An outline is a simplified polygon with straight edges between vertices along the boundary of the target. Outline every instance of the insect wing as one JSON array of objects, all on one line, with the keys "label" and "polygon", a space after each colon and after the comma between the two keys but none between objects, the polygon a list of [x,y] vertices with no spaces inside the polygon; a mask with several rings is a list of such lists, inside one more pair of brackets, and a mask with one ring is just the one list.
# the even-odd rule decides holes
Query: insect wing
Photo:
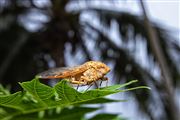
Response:
[{"label": "insect wing", "polygon": [[71,76],[72,72],[78,67],[62,67],[58,68],[53,68],[44,72],[38,74],[37,76],[38,78],[47,79],[59,78],[63,78]]}]

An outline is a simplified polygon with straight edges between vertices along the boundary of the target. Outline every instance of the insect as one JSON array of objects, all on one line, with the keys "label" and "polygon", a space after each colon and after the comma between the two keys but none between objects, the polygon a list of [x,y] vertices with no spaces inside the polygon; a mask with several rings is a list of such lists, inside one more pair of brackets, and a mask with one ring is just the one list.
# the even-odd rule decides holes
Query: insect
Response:
[{"label": "insect", "polygon": [[37,75],[38,78],[47,79],[68,79],[71,84],[77,84],[78,86],[81,85],[92,85],[97,81],[101,81],[102,84],[102,81],[108,81],[108,78],[104,76],[110,71],[110,68],[105,64],[101,62],[97,61],[89,61],[81,65],[73,67],[66,67],[54,68],[47,71],[41,73]]}]

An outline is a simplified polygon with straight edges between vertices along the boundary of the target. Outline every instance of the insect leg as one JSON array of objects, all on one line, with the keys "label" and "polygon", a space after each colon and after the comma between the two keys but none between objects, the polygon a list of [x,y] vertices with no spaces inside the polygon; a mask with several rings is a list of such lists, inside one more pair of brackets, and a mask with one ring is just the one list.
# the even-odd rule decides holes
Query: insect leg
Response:
[{"label": "insect leg", "polygon": [[102,81],[101,79],[99,86],[101,87],[102,83]]},{"label": "insect leg", "polygon": [[93,84],[90,84],[86,90],[84,91],[86,92]]},{"label": "insect leg", "polygon": [[102,81],[106,81],[106,88],[108,85],[108,78],[106,77],[104,77],[103,76]]},{"label": "insect leg", "polygon": [[96,88],[99,88],[97,83],[95,82],[97,81],[94,81]]},{"label": "insect leg", "polygon": [[82,85],[86,82],[76,81],[77,80],[69,82],[73,84],[78,84],[78,85],[82,84]]},{"label": "insect leg", "polygon": [[79,86],[79,85],[78,83],[76,90],[78,90]]},{"label": "insect leg", "polygon": [[78,90],[79,86],[81,85],[85,85],[87,83],[83,82],[74,80],[70,82],[73,84],[77,84],[76,90]]}]

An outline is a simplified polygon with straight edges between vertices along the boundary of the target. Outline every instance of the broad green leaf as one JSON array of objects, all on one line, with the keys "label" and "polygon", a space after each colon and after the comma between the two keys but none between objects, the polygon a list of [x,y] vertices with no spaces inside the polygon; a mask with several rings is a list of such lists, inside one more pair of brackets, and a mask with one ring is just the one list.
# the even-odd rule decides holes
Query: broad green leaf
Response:
[{"label": "broad green leaf", "polygon": [[73,88],[71,86],[67,85],[67,81],[63,81],[59,82],[55,87],[54,86],[55,90],[59,96],[59,99],[65,102],[62,104],[70,104],[83,103],[87,101],[90,101],[96,99],[100,99],[98,98],[111,94],[118,92],[115,90],[113,91],[112,89],[111,91],[109,90],[99,89],[91,90],[84,92],[79,92]]},{"label": "broad green leaf", "polygon": [[13,119],[18,117],[16,116],[24,116],[32,118],[37,117],[37,112],[43,113],[43,111],[54,109],[58,109],[58,108],[62,109],[66,107],[73,106],[77,106],[84,104],[92,104],[105,103],[114,102],[118,102],[121,100],[110,100],[112,99],[102,98],[104,97],[111,94],[142,88],[147,88],[146,86],[142,86],[123,90],[122,87],[129,85],[138,81],[133,81],[120,85],[115,85],[97,89],[95,89],[83,92],[80,92],[70,86],[66,80],[63,80],[58,83],[53,87],[48,86],[41,83],[40,84],[39,80],[36,78],[31,81],[20,83],[20,84],[24,90],[23,92],[19,92],[12,94],[0,95],[0,111],[1,109],[0,118],[2,120],[8,120]]},{"label": "broad green leaf", "polygon": [[121,84],[110,86],[104,87],[99,89],[113,90],[122,88],[127,86],[136,82],[138,82],[138,80],[132,80],[132,81],[122,84]]},{"label": "broad green leaf", "polygon": [[44,116],[41,118],[39,118],[37,113],[27,114],[29,115],[21,115],[17,116],[14,118],[12,119],[15,120],[82,120],[80,119],[84,117],[86,113],[91,112],[92,112],[98,109],[99,108],[95,108],[79,107],[74,107],[72,108],[65,108],[59,113],[58,114],[55,110],[51,112],[46,111]]},{"label": "broad green leaf", "polygon": [[54,89],[48,86],[41,83],[40,83],[38,79],[34,79],[31,81],[20,83],[20,84],[24,90],[28,92],[31,96],[32,94],[32,96],[35,102],[36,101],[38,103],[38,107],[40,108],[44,108],[46,109],[50,107],[52,107],[56,105],[55,98],[55,96],[54,98],[55,94]]},{"label": "broad green leaf", "polygon": [[95,116],[87,120],[122,120],[124,119],[118,118],[118,115],[116,114],[109,114],[106,113],[102,114],[98,114]]},{"label": "broad green leaf", "polygon": [[20,104],[22,100],[22,95],[24,95],[20,92],[18,92],[10,95],[4,95],[0,96],[0,106],[11,108],[21,110],[23,110],[23,108],[20,108],[22,107],[18,105]]},{"label": "broad green leaf", "polygon": [[[114,100],[114,99],[108,99],[108,98],[97,98],[98,99],[88,100],[89,101],[82,102],[78,104],[77,105],[80,105],[80,104],[102,104],[102,103],[112,103],[112,102],[126,102],[127,100]],[[75,104],[76,105],[76,104]]]}]

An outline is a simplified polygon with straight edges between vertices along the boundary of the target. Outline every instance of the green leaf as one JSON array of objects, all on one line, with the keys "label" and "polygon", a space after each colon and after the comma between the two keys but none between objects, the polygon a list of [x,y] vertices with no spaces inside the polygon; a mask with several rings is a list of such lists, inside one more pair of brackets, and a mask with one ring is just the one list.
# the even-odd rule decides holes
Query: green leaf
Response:
[{"label": "green leaf", "polygon": [[111,86],[104,87],[99,89],[113,90],[122,88],[132,84],[138,82],[138,80],[133,80],[124,84],[120,84]]},{"label": "green leaf", "polygon": [[10,95],[6,95],[0,96],[0,106],[11,108],[21,110],[22,110],[24,109],[20,106],[18,105],[21,103],[22,99],[22,94],[23,96],[22,92],[18,92]]},{"label": "green leaf", "polygon": [[98,109],[99,108],[95,108],[79,107],[75,107],[71,108],[65,108],[59,113],[58,114],[55,110],[51,112],[47,111],[45,111],[45,115],[41,118],[39,118],[37,113],[34,113],[26,115],[21,115],[17,116],[14,118],[12,119],[15,120],[79,120],[83,118],[86,113],[91,112],[92,112]]},{"label": "green leaf", "polygon": [[0,83],[0,97],[2,95],[6,95],[10,94],[9,89],[10,88],[4,88]]},{"label": "green leaf", "polygon": [[54,89],[48,86],[41,83],[40,83],[38,79],[34,79],[31,81],[20,83],[20,84],[24,90],[28,92],[31,96],[32,94],[33,99],[37,102],[38,102],[38,107],[45,108],[46,108],[56,105],[54,97],[55,96],[55,92]]},{"label": "green leaf", "polygon": [[[78,104],[77,105],[80,105],[80,104],[103,104],[103,103],[112,103],[112,102],[126,102],[127,100],[114,100],[114,99],[108,99],[108,98],[97,98],[98,99],[88,100],[89,101],[82,102]],[[76,105],[76,104],[75,104]]]},{"label": "green leaf", "polygon": [[95,116],[87,120],[122,120],[124,119],[118,118],[118,115],[116,114],[109,114],[103,113],[105,114],[98,114]]},{"label": "green leaf", "polygon": [[[20,83],[20,84],[24,90],[23,92],[19,92],[12,94],[4,95],[0,95],[0,111],[1,109],[0,118],[2,120],[8,120],[16,118],[20,116],[39,119],[37,113],[41,113],[40,117],[41,116],[43,116],[43,111],[55,109],[62,109],[66,107],[87,104],[109,103],[112,102],[120,102],[120,100],[115,100],[104,98],[105,96],[116,93],[142,88],[147,88],[146,86],[142,86],[123,90],[119,88],[132,84],[138,81],[131,81],[131,82],[120,85],[115,85],[97,89],[95,89],[83,92],[80,92],[75,89],[68,84],[68,81],[64,80],[63,80],[58,83],[53,87],[48,86],[41,83],[40,84],[39,80],[36,78],[31,81]],[[48,118],[47,114],[44,115]],[[66,115],[68,114],[64,114],[62,115]],[[52,117],[54,116],[50,116],[48,117]],[[59,117],[62,119],[64,118]]]}]

